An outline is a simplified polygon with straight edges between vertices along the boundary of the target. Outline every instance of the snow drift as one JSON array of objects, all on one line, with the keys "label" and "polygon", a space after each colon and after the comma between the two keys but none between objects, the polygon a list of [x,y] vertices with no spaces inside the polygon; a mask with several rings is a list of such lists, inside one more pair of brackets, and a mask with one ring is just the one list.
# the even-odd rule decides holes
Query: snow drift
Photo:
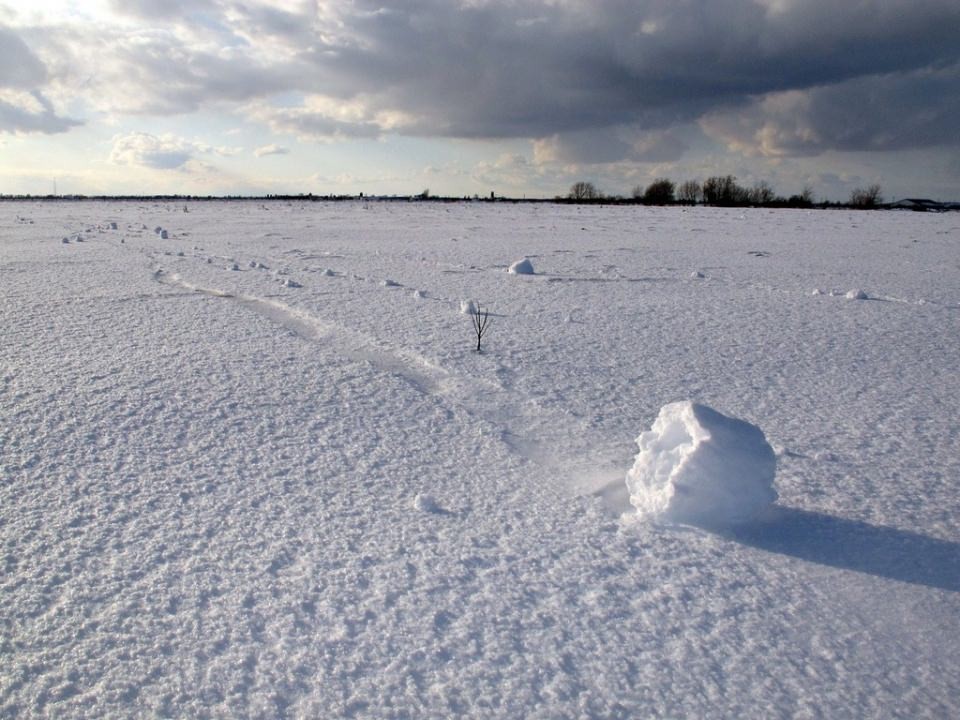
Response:
[{"label": "snow drift", "polygon": [[778,498],[773,483],[776,467],[775,456],[761,429],[747,422],[726,416],[706,406],[685,401],[664,405],[650,431],[642,433],[637,440],[640,451],[626,479],[631,502],[640,515],[702,526],[725,526],[748,521]]}]

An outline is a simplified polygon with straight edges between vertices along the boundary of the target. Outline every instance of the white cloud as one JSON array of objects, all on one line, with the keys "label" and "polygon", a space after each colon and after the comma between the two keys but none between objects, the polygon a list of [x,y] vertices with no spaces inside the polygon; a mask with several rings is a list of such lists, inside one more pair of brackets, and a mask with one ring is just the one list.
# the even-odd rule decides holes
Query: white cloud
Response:
[{"label": "white cloud", "polygon": [[208,147],[167,134],[158,137],[147,133],[135,132],[123,135],[113,137],[113,147],[109,159],[112,164],[136,166],[160,170],[186,169],[196,154],[209,151]]},{"label": "white cloud", "polygon": [[687,144],[668,131],[660,130],[647,132],[628,127],[611,127],[600,129],[557,134],[534,141],[534,161],[538,164],[601,164],[625,161],[652,163],[668,162],[678,160],[687,149]]},{"label": "white cloud", "polygon": [[71,128],[83,124],[80,120],[58,115],[50,101],[39,90],[25,91],[4,89],[0,86],[0,132],[56,134],[66,132]]},{"label": "white cloud", "polygon": [[300,105],[275,106],[264,102],[251,104],[243,109],[249,119],[267,124],[274,132],[294,135],[305,140],[335,140],[351,138],[376,138],[386,132],[394,131],[412,124],[416,121],[406,113],[385,111],[379,112],[371,109],[361,96],[345,102],[321,95],[308,95]]},{"label": "white cloud", "polygon": [[285,155],[290,153],[289,148],[275,144],[271,144],[256,148],[253,152],[256,157],[261,157],[271,155]]}]

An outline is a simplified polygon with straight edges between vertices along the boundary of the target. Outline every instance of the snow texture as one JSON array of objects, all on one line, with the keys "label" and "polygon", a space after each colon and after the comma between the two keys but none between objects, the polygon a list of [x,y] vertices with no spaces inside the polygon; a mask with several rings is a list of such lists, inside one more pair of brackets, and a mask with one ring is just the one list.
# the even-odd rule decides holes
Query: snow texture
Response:
[{"label": "snow texture", "polygon": [[626,479],[631,502],[642,516],[708,527],[721,527],[751,521],[778,498],[773,485],[776,468],[776,458],[762,431],[748,422],[728,417],[708,407],[686,401],[668,404],[661,409],[651,429],[641,434],[637,440],[640,450]]},{"label": "snow texture", "polygon": [[[380,718],[960,718],[960,413],[960,375],[951,348],[960,347],[960,225],[957,214],[532,204],[275,201],[178,203],[146,200],[0,203],[0,718]],[[638,454],[635,437],[676,399],[690,399],[761,428],[776,453],[776,502],[753,521],[718,528],[646,520],[637,513],[623,478]],[[700,512],[738,517],[761,503],[730,498],[735,466],[749,474],[748,498],[761,499],[768,468],[758,431],[687,404],[650,437],[664,472],[698,485]],[[497,307],[495,321],[479,354],[470,320],[457,313],[464,297]],[[503,266],[521,250],[537,263],[536,282],[518,282]],[[875,301],[846,302],[850,287],[867,287]],[[381,285],[383,277],[424,295]]]}]

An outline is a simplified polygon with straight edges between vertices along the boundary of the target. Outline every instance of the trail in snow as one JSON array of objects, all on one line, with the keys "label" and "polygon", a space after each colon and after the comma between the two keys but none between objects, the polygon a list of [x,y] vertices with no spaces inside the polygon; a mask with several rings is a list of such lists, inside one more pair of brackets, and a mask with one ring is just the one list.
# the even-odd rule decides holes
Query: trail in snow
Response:
[{"label": "trail in snow", "polygon": [[233,293],[214,288],[204,287],[184,279],[179,274],[156,269],[151,277],[159,283],[194,293],[235,303],[271,321],[309,342],[326,342],[335,348],[339,356],[351,361],[368,364],[380,372],[400,376],[422,394],[442,396],[450,404],[500,429],[501,439],[518,454],[531,461],[547,464],[563,453],[561,448],[546,449],[541,440],[532,435],[529,419],[545,411],[535,401],[521,397],[501,383],[475,377],[457,376],[423,357],[409,351],[386,348],[381,341],[322,320],[315,315],[276,299]]}]

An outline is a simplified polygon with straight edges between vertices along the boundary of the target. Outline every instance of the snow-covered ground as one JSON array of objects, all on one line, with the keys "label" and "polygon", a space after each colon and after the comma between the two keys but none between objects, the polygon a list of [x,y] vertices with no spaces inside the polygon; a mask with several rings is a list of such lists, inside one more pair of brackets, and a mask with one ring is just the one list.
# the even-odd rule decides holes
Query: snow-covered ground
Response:
[{"label": "snow-covered ground", "polygon": [[[446,717],[935,718],[960,716],[960,216],[880,212],[623,208],[496,204],[256,203],[61,203],[0,203],[0,717]],[[775,504],[746,525],[704,530],[635,511],[626,484],[644,432],[651,448],[662,440],[651,429],[662,407],[680,400],[698,403],[744,423],[697,411],[708,427],[758,428],[776,455]],[[472,299],[491,314],[481,353],[464,306]],[[730,471],[705,452],[683,451],[698,458],[697,483]],[[526,257],[534,274],[507,271]]]}]

